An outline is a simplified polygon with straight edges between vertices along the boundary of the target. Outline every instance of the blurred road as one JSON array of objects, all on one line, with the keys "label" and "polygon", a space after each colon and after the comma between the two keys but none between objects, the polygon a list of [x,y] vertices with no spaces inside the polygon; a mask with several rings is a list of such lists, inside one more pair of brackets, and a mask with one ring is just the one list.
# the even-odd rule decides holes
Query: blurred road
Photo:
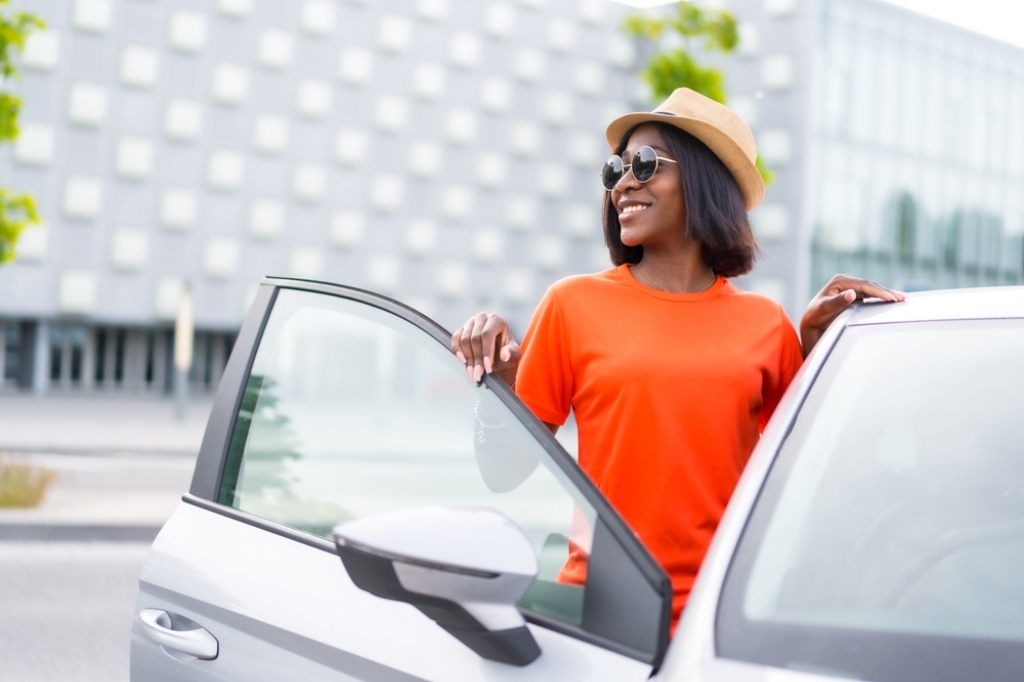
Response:
[{"label": "blurred road", "polygon": [[174,401],[161,397],[118,394],[52,394],[42,396],[0,393],[0,458],[48,467],[58,474],[42,504],[37,509],[0,509],[0,682],[127,682],[129,677],[129,641],[140,571],[150,543],[133,541],[154,536],[188,488],[195,459],[212,401],[208,396],[191,400],[185,420],[174,419]]},{"label": "blurred road", "polygon": [[149,548],[148,544],[132,543],[47,542],[0,542],[0,678],[5,682],[125,682],[129,679],[128,650],[139,572]]}]

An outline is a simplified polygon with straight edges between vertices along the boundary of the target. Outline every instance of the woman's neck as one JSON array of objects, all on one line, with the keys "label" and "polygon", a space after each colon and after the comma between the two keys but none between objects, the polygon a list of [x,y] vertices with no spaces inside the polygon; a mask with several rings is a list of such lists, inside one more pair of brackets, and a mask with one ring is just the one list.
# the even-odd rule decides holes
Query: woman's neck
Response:
[{"label": "woman's neck", "polygon": [[645,253],[639,264],[632,266],[631,272],[640,281],[646,285],[671,293],[698,293],[711,287],[717,278],[711,268],[704,262],[699,248],[668,253],[645,249]]}]

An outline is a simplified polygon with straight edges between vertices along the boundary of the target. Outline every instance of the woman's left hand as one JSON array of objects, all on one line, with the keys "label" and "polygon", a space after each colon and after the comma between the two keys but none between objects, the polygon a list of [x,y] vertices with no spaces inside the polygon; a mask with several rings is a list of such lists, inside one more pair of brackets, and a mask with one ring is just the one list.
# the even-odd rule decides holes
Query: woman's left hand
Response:
[{"label": "woman's left hand", "polygon": [[875,296],[887,302],[897,302],[905,300],[905,294],[882,286],[872,281],[838,273],[825,285],[809,303],[800,323],[800,335],[804,358],[808,355],[831,323],[839,314],[856,300]]}]

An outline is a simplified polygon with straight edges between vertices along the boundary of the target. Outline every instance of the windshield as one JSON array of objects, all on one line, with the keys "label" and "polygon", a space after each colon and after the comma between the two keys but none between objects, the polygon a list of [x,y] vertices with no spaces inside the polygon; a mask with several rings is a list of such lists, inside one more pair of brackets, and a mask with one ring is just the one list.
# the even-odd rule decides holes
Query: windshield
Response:
[{"label": "windshield", "polygon": [[846,331],[815,382],[777,458],[749,522],[725,585],[717,632],[719,649],[724,656],[777,666],[879,680],[966,679],[984,671],[985,679],[1020,679],[1024,648],[1024,326],[1019,320],[914,323],[852,327]]}]

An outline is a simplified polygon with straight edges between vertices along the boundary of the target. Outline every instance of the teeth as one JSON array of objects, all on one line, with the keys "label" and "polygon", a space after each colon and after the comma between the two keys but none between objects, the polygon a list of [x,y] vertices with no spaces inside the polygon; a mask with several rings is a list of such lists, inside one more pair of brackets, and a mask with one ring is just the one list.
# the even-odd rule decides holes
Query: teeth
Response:
[{"label": "teeth", "polygon": [[632,213],[644,210],[648,207],[644,205],[633,205],[624,208],[621,210],[621,214],[625,214]]}]

